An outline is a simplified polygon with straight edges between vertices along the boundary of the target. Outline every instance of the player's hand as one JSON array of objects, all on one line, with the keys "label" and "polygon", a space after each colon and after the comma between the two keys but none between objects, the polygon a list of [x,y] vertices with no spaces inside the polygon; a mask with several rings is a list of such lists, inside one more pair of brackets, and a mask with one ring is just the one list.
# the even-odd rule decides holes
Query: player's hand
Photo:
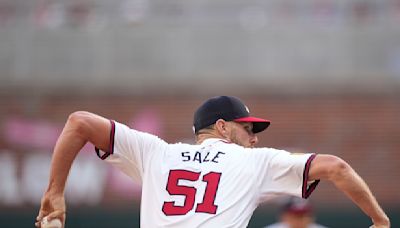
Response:
[{"label": "player's hand", "polygon": [[383,216],[378,219],[373,220],[373,224],[374,223],[370,228],[390,228],[391,224],[390,226],[390,219],[384,214]]},{"label": "player's hand", "polygon": [[368,228],[390,228],[390,225],[373,225]]},{"label": "player's hand", "polygon": [[389,222],[381,223],[382,224],[375,223],[375,224],[370,226],[369,228],[390,228],[390,222],[388,221]]},{"label": "player's hand", "polygon": [[42,198],[41,203],[41,205],[38,216],[36,217],[36,221],[35,226],[39,228],[41,227],[41,222],[43,218],[47,216],[48,221],[52,220],[56,218],[60,219],[64,227],[66,215],[65,214],[66,210],[65,201],[64,195],[53,195],[50,193],[46,192]]}]

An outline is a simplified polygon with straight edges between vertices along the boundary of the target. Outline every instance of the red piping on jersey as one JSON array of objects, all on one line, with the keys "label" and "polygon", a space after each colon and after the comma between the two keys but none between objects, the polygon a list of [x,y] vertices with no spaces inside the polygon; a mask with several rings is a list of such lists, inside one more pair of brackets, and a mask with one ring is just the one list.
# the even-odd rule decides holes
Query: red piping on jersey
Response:
[{"label": "red piping on jersey", "polygon": [[109,148],[104,155],[100,156],[100,151],[96,146],[95,149],[97,156],[103,160],[107,158],[109,155],[113,154],[114,148],[115,129],[115,122],[112,120],[110,120],[111,126],[110,135],[110,139]]},{"label": "red piping on jersey", "polygon": [[311,164],[312,160],[316,157],[316,154],[312,154],[308,159],[305,165],[303,175],[302,194],[302,198],[303,198],[307,199],[315,189],[316,187],[320,181],[321,180],[315,180],[307,189],[308,183],[308,177],[309,171]]},{"label": "red piping on jersey", "polygon": [[231,144],[233,143],[225,139],[220,139],[219,141],[223,142],[227,144]]}]

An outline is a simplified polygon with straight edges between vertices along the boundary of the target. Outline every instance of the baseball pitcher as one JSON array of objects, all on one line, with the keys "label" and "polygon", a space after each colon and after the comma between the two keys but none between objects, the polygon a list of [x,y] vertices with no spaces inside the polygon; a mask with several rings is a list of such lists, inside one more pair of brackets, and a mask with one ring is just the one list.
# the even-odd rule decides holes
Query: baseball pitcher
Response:
[{"label": "baseball pitcher", "polygon": [[64,196],[65,184],[74,159],[83,146],[88,142],[94,145],[99,158],[116,167],[142,185],[141,214],[141,227],[192,227],[238,227],[246,227],[254,211],[259,204],[275,196],[285,194],[305,198],[309,197],[321,180],[331,181],[337,189],[343,192],[368,216],[375,227],[390,227],[390,221],[363,180],[345,161],[333,155],[317,154],[293,154],[287,151],[270,148],[254,148],[258,141],[256,134],[266,129],[270,124],[269,120],[253,117],[242,101],[235,97],[221,96],[211,98],[203,103],[194,114],[193,127],[196,140],[195,145],[182,143],[170,144],[153,135],[132,129],[121,123],[87,112],[75,112],[70,115],[55,147],[51,164],[49,184],[43,196],[36,224],[38,228],[45,217],[47,220],[58,219],[65,225],[66,215],[66,208]]}]

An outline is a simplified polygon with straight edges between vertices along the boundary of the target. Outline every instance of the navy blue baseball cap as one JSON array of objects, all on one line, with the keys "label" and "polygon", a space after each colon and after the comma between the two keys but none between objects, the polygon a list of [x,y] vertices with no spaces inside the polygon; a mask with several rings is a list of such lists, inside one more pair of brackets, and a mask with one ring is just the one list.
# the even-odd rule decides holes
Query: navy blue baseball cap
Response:
[{"label": "navy blue baseball cap", "polygon": [[253,123],[252,133],[258,133],[266,129],[270,125],[270,121],[265,119],[250,116],[249,110],[240,99],[230,96],[218,96],[209,99],[202,104],[196,111],[194,115],[193,126],[195,134],[200,130],[209,126],[215,123],[218,119],[222,119],[226,121],[243,122],[249,122]]}]

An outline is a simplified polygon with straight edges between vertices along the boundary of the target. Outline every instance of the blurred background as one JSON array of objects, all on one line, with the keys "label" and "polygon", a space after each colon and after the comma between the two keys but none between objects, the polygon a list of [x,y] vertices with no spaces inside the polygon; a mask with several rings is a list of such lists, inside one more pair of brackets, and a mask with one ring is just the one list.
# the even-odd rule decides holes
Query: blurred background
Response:
[{"label": "blurred background", "polygon": [[[155,134],[169,142],[193,142],[192,125],[192,112],[208,97],[222,94],[238,96],[247,104],[254,115],[263,116],[272,120],[271,128],[259,135],[260,146],[273,147],[299,152],[327,153],[337,155],[349,162],[367,182],[383,207],[391,218],[393,227],[400,226],[400,0],[129,0],[0,0],[0,227],[32,227],[38,210],[41,196],[46,188],[52,149],[69,114],[78,110],[87,110],[124,123],[131,127]],[[86,145],[74,165],[67,186],[68,218],[66,227],[139,227],[140,187],[116,170],[96,157],[92,145]],[[319,223],[331,227],[367,227],[371,221],[330,183],[322,182],[311,197]],[[248,227],[261,227],[276,221],[277,210],[274,202],[258,207]]]}]

